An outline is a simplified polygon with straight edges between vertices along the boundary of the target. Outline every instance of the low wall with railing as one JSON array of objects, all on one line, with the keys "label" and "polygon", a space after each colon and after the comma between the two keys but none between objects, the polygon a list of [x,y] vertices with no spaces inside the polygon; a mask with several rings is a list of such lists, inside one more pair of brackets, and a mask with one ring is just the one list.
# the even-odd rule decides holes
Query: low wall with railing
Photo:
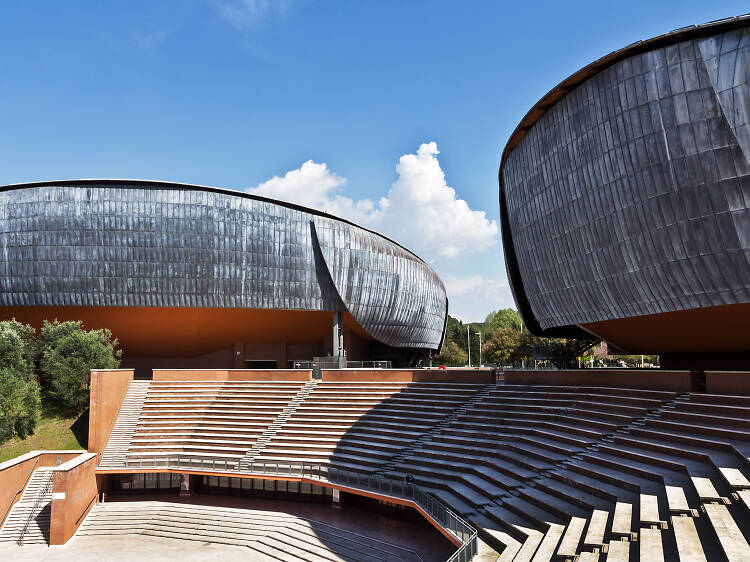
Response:
[{"label": "low wall with railing", "polygon": [[468,562],[477,553],[477,531],[448,507],[433,496],[419,487],[404,481],[335,469],[324,465],[294,462],[251,462],[241,470],[237,468],[237,464],[225,461],[207,460],[167,455],[163,457],[129,457],[124,470],[99,470],[98,473],[127,473],[172,472],[176,473],[276,480],[290,480],[317,485],[413,508],[455,545],[458,549],[448,562]]},{"label": "low wall with railing", "polygon": [[714,394],[745,395],[750,395],[750,372],[746,371],[705,371],[706,383],[706,392]]},{"label": "low wall with railing", "polygon": [[38,468],[54,466],[58,460],[63,462],[75,457],[85,451],[33,451],[10,460],[0,463],[0,527],[3,524],[11,508],[20,498],[25,487],[34,471]]},{"label": "low wall with railing", "polygon": [[244,369],[226,369],[222,370],[210,369],[197,369],[193,370],[177,369],[153,369],[153,381],[273,381],[293,381],[306,382],[312,379],[312,370],[286,369],[270,369],[266,370]]},{"label": "low wall with railing", "polygon": [[595,368],[591,369],[557,370],[504,370],[504,381],[506,385],[548,385],[617,387],[647,390],[660,390],[678,392],[689,392],[696,389],[698,382],[697,374],[690,371],[651,369],[622,369]]},{"label": "low wall with railing", "polygon": [[73,535],[89,511],[96,503],[98,496],[96,476],[96,453],[85,453],[54,468],[52,480],[52,496],[50,520],[50,545],[61,545],[66,543]]},{"label": "low wall with railing", "polygon": [[495,382],[495,374],[489,369],[350,369],[325,369],[321,371],[323,381],[338,382],[452,382],[490,384]]}]

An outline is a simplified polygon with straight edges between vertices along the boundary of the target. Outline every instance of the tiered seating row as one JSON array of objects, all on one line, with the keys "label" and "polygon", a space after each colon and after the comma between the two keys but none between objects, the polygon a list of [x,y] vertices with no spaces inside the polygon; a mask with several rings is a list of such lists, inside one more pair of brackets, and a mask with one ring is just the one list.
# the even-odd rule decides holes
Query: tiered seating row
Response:
[{"label": "tiered seating row", "polygon": [[[607,560],[628,560],[639,551],[643,560],[750,560],[747,538],[750,533],[750,466],[747,428],[750,423],[750,399],[593,387],[499,387],[434,437],[425,442],[390,473],[394,478],[409,474],[481,528],[485,538],[507,546],[503,560],[546,560],[555,555],[560,559],[596,560],[606,551]],[[699,423],[700,433],[690,432]],[[666,505],[671,516],[663,516]],[[631,543],[637,536],[640,544]]]},{"label": "tiered seating row", "polygon": [[366,472],[373,472],[385,464],[405,447],[422,436],[482,389],[484,385],[466,384],[417,383],[349,383],[321,382],[275,434],[267,446],[256,460],[263,462],[281,460],[325,464],[336,468]]},{"label": "tiered seating row", "polygon": [[226,462],[236,464],[303,387],[303,382],[166,382],[153,381],[149,387],[140,417],[127,455],[130,460],[171,455],[187,458]]}]

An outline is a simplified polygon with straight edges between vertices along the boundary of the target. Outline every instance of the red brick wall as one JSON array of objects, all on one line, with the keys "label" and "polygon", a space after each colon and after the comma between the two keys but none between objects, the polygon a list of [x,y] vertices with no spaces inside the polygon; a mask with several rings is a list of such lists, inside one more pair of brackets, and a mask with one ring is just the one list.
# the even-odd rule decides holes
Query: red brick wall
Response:
[{"label": "red brick wall", "polygon": [[133,379],[134,374],[133,370],[95,370],[91,372],[88,452],[101,453],[104,449],[130,383]]},{"label": "red brick wall", "polygon": [[[64,462],[80,454],[80,451],[55,452],[49,451],[47,452],[33,452],[23,456],[24,460],[18,461],[12,459],[0,464],[0,518],[4,518],[11,505],[20,500],[21,494],[15,495],[24,486],[32,471],[37,468],[52,466],[56,464],[58,458]],[[0,519],[0,527],[4,520]]]},{"label": "red brick wall", "polygon": [[705,371],[706,381],[706,392],[716,394],[743,395],[750,395],[750,372],[744,371]]},{"label": "red brick wall", "polygon": [[301,381],[311,381],[311,370],[295,370],[271,369],[269,370],[153,370],[153,381]]},{"label": "red brick wall", "polygon": [[693,388],[693,381],[694,375],[689,371],[674,371],[658,369],[580,369],[576,370],[508,370],[504,372],[505,384],[530,385],[556,385],[617,387],[650,390],[662,390],[680,392],[690,392]]},{"label": "red brick wall", "polygon": [[338,382],[458,382],[488,384],[495,382],[494,376],[489,369],[467,369],[463,370],[455,369],[401,369],[347,369],[345,370],[322,370],[323,381]]},{"label": "red brick wall", "polygon": [[97,483],[95,473],[97,456],[93,455],[88,458],[83,457],[79,463],[66,470],[56,470],[53,474],[52,490],[53,496],[51,504],[50,527],[50,545],[64,545],[72,536],[84,519],[87,512],[96,504],[97,490]]}]

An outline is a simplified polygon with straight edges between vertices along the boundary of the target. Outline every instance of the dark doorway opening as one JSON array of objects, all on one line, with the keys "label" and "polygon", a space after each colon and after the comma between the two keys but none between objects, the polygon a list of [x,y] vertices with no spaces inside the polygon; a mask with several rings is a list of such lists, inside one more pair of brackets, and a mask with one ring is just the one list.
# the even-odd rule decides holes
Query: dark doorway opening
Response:
[{"label": "dark doorway opening", "polygon": [[245,360],[245,368],[250,369],[274,369],[278,368],[277,360]]}]

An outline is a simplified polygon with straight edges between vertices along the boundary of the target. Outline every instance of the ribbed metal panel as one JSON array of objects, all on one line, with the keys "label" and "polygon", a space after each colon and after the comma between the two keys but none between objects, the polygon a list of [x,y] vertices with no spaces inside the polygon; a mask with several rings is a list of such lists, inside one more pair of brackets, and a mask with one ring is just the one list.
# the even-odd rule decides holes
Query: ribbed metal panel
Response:
[{"label": "ribbed metal panel", "polygon": [[439,342],[442,336],[447,306],[443,285],[436,273],[403,249],[387,242],[372,232],[354,228],[340,222],[321,217],[315,217],[315,228],[322,252],[334,285],[346,304],[348,310],[372,336],[389,345],[418,348],[428,347],[425,342]]},{"label": "ribbed metal panel", "polygon": [[582,83],[545,112],[510,153],[502,171],[510,232],[525,295],[538,322],[543,329],[597,321],[750,301],[750,127],[748,120],[750,101],[750,29],[744,28],[662,47],[621,60]]},{"label": "ribbed metal panel", "polygon": [[[317,310],[349,310],[355,319],[377,339],[395,347],[438,348],[446,311],[444,288],[434,272],[423,261],[391,241],[352,224],[297,207],[231,192],[174,184],[87,182],[6,187],[0,194],[0,306],[110,306],[191,307]],[[340,252],[334,261],[317,247],[313,222],[320,221],[319,232],[336,233],[334,243],[325,243]],[[332,279],[360,279],[355,290],[339,292]],[[414,305],[414,301],[436,304],[432,307]],[[415,279],[428,279],[433,282],[416,284]],[[384,278],[390,279],[387,286],[380,285]],[[419,290],[435,294],[415,295]]]}]

